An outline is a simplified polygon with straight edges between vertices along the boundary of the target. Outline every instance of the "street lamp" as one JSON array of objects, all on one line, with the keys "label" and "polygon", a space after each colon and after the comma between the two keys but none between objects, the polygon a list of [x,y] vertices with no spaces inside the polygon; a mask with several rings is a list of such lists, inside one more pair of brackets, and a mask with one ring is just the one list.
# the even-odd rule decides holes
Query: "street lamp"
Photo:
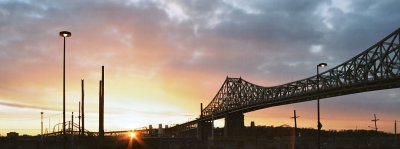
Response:
[{"label": "street lamp", "polygon": [[318,131],[318,149],[320,149],[320,131],[322,127],[322,125],[320,121],[320,103],[319,99],[320,99],[319,93],[319,89],[320,83],[319,84],[320,78],[319,71],[319,67],[323,68],[323,67],[327,66],[327,63],[321,63],[317,65],[317,103],[318,119],[318,125],[317,123]]},{"label": "street lamp", "polygon": [[65,130],[65,43],[66,43],[65,41],[66,37],[70,37],[71,36],[71,32],[67,31],[62,31],[58,34],[62,37],[63,37],[64,41],[63,56],[63,137],[64,139],[63,144],[63,148],[66,149],[66,142],[67,138]]}]

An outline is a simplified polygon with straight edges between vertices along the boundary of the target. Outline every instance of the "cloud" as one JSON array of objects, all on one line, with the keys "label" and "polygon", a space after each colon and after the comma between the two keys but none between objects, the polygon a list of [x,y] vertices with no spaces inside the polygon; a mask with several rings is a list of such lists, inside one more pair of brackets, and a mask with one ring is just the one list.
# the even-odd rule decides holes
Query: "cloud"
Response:
[{"label": "cloud", "polygon": [[44,106],[37,106],[29,104],[30,105],[26,104],[14,103],[10,102],[6,102],[0,101],[0,105],[5,106],[17,108],[25,108],[30,109],[41,110],[45,110],[56,111],[60,109],[46,107]]}]

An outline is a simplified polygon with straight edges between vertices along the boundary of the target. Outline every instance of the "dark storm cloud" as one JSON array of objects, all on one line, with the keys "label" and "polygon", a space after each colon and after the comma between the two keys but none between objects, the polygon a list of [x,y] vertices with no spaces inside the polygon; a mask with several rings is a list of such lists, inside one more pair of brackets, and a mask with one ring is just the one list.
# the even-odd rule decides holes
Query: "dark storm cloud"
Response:
[{"label": "dark storm cloud", "polygon": [[[227,3],[219,2],[212,4],[206,12],[211,12],[222,9],[221,16],[216,19],[220,22],[212,28],[207,28],[207,23],[212,17],[205,19],[196,19],[191,23],[195,24],[203,24],[198,31],[199,35],[194,37],[187,44],[203,48],[205,52],[213,56],[204,55],[202,62],[198,63],[197,68],[191,65],[185,66],[189,69],[203,68],[218,71],[224,71],[236,74],[251,72],[271,79],[275,79],[283,74],[277,73],[262,74],[265,69],[269,72],[280,72],[280,70],[285,68],[292,69],[291,72],[299,72],[301,75],[293,77],[307,77],[310,73],[306,72],[314,72],[314,65],[321,61],[328,61],[332,66],[337,65],[363,51],[397,28],[400,17],[396,12],[398,1],[386,1],[382,2],[368,1],[351,1],[349,7],[350,11],[346,12],[340,8],[334,7],[331,1],[256,1],[253,9],[260,12],[255,14],[250,14]],[[321,48],[320,52],[311,53],[312,46]],[[325,24],[325,21],[330,23],[334,27],[330,28]],[[192,10],[196,10],[196,5],[185,9]],[[183,40],[189,36],[185,34],[180,38]],[[183,23],[180,27],[190,24],[190,23]],[[327,12],[330,16],[323,14]]]},{"label": "dark storm cloud", "polygon": [[[203,69],[208,69],[225,71],[262,73],[261,67],[271,73],[283,66],[296,65],[311,66],[312,59],[319,60],[328,59],[328,57],[339,59],[339,61],[331,61],[337,64],[348,57],[348,53],[357,54],[395,29],[400,18],[396,13],[398,1],[385,1],[381,2],[369,1],[352,1],[350,6],[352,10],[346,13],[337,8],[331,7],[331,1],[280,1],[250,1],[244,8],[238,7],[239,1],[171,1],[183,9],[184,14],[189,17],[177,23],[177,21],[168,17],[166,9],[168,2],[158,1],[140,1],[136,2],[108,1],[104,2],[90,1],[57,2],[47,1],[40,3],[35,1],[21,2],[3,2],[1,9],[3,17],[2,24],[1,45],[7,50],[2,50],[2,60],[13,58],[25,54],[30,56],[39,52],[31,52],[26,48],[19,46],[26,42],[35,43],[37,38],[49,39],[48,34],[51,30],[68,27],[63,24],[70,24],[70,28],[74,27],[83,38],[100,35],[104,29],[114,28],[123,33],[134,29],[134,37],[152,39],[153,44],[163,44],[160,37],[168,37],[167,41],[173,40],[171,48],[176,49],[166,51],[178,53],[180,47],[187,53],[176,59],[171,56],[173,66],[186,65],[181,67],[193,67],[189,64],[184,63],[186,59],[190,59],[196,50],[202,53],[199,57],[197,66]],[[326,54],[320,53],[316,54],[310,53],[310,48],[314,45],[319,45]],[[327,19],[319,10],[325,6],[331,17]],[[323,22],[328,19],[334,27],[330,30]],[[151,43],[134,43],[140,46],[151,46]],[[31,34],[32,30],[44,32],[44,34]],[[47,50],[43,50],[42,56],[46,56]],[[92,43],[102,42],[100,38]],[[305,68],[299,68],[298,71],[302,72]],[[43,26],[51,27],[44,30]],[[159,35],[145,34],[154,33]]]},{"label": "dark storm cloud", "polygon": [[[379,3],[368,1],[356,1],[351,4],[352,12],[345,13],[336,8],[330,6],[327,11],[333,16],[329,19],[334,27],[331,31],[323,24],[325,17],[318,10],[324,5],[331,6],[331,1],[252,1],[244,8],[238,8],[234,1],[174,1],[189,18],[178,23],[168,17],[165,7],[168,2],[150,1],[140,1],[130,4],[119,1],[100,2],[94,1],[79,1],[58,3],[49,1],[40,5],[33,1],[29,3],[9,3],[4,6],[8,20],[3,21],[5,28],[11,28],[2,36],[13,35],[9,37],[3,37],[4,41],[10,40],[16,42],[39,38],[44,35],[26,35],[31,30],[41,30],[41,26],[49,24],[62,29],[64,23],[80,26],[78,31],[86,39],[101,33],[104,28],[113,27],[121,32],[137,29],[134,33],[139,33],[141,38],[152,39],[153,44],[164,44],[159,37],[165,37],[172,41],[172,48],[182,48],[188,52],[176,58],[170,56],[172,67],[202,68],[201,70],[225,71],[236,74],[243,72],[250,72],[275,79],[274,74],[266,74],[262,72],[276,72],[283,67],[293,65],[312,68],[312,59],[317,60],[329,59],[328,57],[340,59],[337,61],[331,61],[337,64],[348,58],[349,53],[355,55],[368,47],[367,43],[373,44],[396,27],[395,20],[399,20],[399,15],[394,15],[396,1],[387,1]],[[202,53],[199,57],[195,67],[187,63],[196,50]],[[326,54],[310,54],[310,48],[314,45],[320,45]],[[2,55],[18,54],[14,48]],[[303,68],[297,69],[302,76],[307,74]],[[134,43],[142,47],[152,46],[150,44]],[[168,50],[168,52],[181,52],[178,50]],[[78,15],[68,12],[80,12]],[[161,34],[159,36],[145,33]],[[103,41],[92,41],[95,43]],[[96,31],[89,33],[84,32]]]},{"label": "dark storm cloud", "polygon": [[[191,35],[187,43],[179,43],[187,47],[192,46],[205,53],[194,68],[192,63],[184,67],[195,69],[204,70],[210,69],[214,71],[221,71],[237,74],[249,72],[261,74],[266,70],[270,72],[275,70],[274,67],[286,66],[289,64],[306,63],[310,57],[309,52],[310,45],[318,44],[323,37],[322,17],[314,12],[323,1],[301,1],[297,2],[279,1],[262,2],[256,1],[253,8],[247,8],[255,10],[244,10],[237,8],[228,3],[217,2],[207,7],[207,12],[192,15],[193,20],[188,21],[191,23],[183,23],[178,27],[186,29],[185,25],[199,25],[195,35]],[[192,4],[186,6],[188,10],[196,10],[197,6]],[[188,35],[184,34],[180,39],[187,40]],[[255,11],[255,13],[250,13],[246,11]],[[270,67],[262,68],[266,65],[270,65]],[[215,25],[211,25],[214,19]],[[205,15],[210,17],[200,17]],[[174,63],[174,67],[179,64]]]},{"label": "dark storm cloud", "polygon": [[[315,65],[323,61],[329,63],[330,67],[334,67],[362,52],[399,27],[400,17],[398,10],[399,1],[350,1],[347,8],[336,6],[330,1],[255,1],[251,7],[256,13],[249,13],[241,8],[237,8],[226,2],[206,3],[211,6],[205,7],[203,3],[199,7],[191,1],[190,5],[185,5],[187,10],[197,10],[202,13],[192,13],[193,20],[177,25],[186,32],[180,38],[178,33],[178,39],[185,42],[179,44],[184,47],[192,47],[204,53],[195,63],[184,63],[180,61],[172,63],[173,67],[180,67],[186,70],[203,72],[208,70],[215,73],[220,72],[229,75],[256,78],[256,80],[248,80],[256,83],[266,81],[277,80],[280,84],[310,76],[315,74]],[[379,97],[384,98],[388,91],[382,91],[365,94],[359,94],[345,97],[350,100],[346,101],[341,100],[339,105],[349,101],[354,103],[374,101],[371,97]],[[378,109],[387,112],[392,112],[396,109],[387,102],[380,102],[377,107],[389,107]],[[195,33],[187,35],[189,25],[194,25],[200,24]],[[371,109],[374,104],[362,104],[365,110]],[[217,23],[213,26],[208,26],[211,20],[216,18]],[[209,15],[209,17],[196,17],[196,15]],[[279,83],[270,83],[275,85]],[[219,16],[215,12],[219,12]]]},{"label": "dark storm cloud", "polygon": [[396,7],[395,6],[400,4],[400,1],[390,0],[383,1],[351,1],[353,10],[347,14],[337,9],[332,8],[329,10],[333,15],[331,21],[335,28],[333,31],[329,31],[324,39],[323,43],[329,51],[327,51],[341,61],[348,59],[371,46],[398,28],[400,24],[399,22],[400,16]]}]

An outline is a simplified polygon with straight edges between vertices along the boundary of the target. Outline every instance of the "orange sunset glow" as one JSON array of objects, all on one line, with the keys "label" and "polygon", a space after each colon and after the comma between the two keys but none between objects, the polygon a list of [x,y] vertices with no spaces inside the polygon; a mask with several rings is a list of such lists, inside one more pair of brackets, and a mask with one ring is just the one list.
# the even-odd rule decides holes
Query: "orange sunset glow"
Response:
[{"label": "orange sunset glow", "polygon": [[[398,11],[399,1],[384,3],[368,2],[368,9],[360,8],[361,2],[349,2],[341,0],[310,2],[262,1],[258,0],[244,1],[237,0],[209,1],[154,0],[108,1],[72,1],[0,0],[0,136],[13,131],[22,134],[35,135],[40,134],[41,122],[40,112],[44,112],[44,127],[48,133],[58,129],[55,125],[62,122],[62,110],[63,38],[58,35],[60,31],[68,30],[73,34],[66,39],[66,121],[71,121],[72,111],[77,118],[81,96],[81,80],[85,80],[85,128],[94,132],[98,131],[99,93],[99,80],[101,80],[101,66],[105,67],[104,109],[105,113],[104,127],[106,131],[127,130],[161,124],[171,126],[199,118],[201,102],[206,107],[217,93],[227,76],[232,77],[240,77],[255,84],[269,87],[283,84],[316,75],[315,66],[321,62],[327,62],[328,66],[319,70],[323,72],[340,64],[362,52],[399,27],[400,14],[386,15],[386,11]],[[396,88],[321,99],[321,119],[324,130],[363,129],[370,130],[374,113],[379,117],[378,126],[380,131],[393,133],[393,123],[400,120],[400,90]],[[317,128],[316,100],[268,108],[244,114],[246,127],[253,121],[258,125],[275,126],[288,125],[293,126],[293,109],[300,116],[296,123],[300,128]],[[224,127],[224,120],[215,121],[217,127]]]}]

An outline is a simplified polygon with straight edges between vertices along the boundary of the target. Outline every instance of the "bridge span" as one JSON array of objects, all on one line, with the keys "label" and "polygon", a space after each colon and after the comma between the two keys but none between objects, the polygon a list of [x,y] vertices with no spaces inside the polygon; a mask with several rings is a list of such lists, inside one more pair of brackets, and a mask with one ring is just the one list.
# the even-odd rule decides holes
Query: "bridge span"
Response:
[{"label": "bridge span", "polygon": [[[316,75],[308,78],[292,82],[277,86],[269,87],[260,86],[240,78],[229,78],[228,76],[215,96],[205,108],[201,110],[201,114],[199,118],[195,120],[171,127],[169,131],[174,132],[189,130],[195,128],[200,124],[209,121],[222,118],[226,118],[225,125],[229,125],[227,121],[236,117],[241,117],[244,113],[270,107],[308,101],[313,100],[358,93],[363,92],[395,88],[400,87],[400,28],[399,28],[372,46],[356,56],[345,62],[324,72],[320,73],[318,82]],[[319,91],[316,90],[319,86]]]}]

